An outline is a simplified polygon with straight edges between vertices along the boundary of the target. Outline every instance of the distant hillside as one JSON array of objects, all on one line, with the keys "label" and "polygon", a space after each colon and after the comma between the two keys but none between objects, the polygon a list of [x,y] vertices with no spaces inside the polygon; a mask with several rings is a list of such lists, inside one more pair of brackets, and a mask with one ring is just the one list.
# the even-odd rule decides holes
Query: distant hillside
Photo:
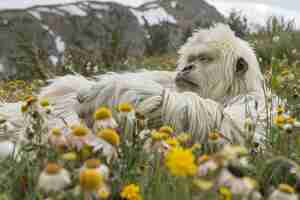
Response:
[{"label": "distant hillside", "polygon": [[[83,2],[60,5],[38,6],[22,10],[0,10],[0,72],[3,78],[16,74],[20,69],[24,70],[33,63],[41,68],[47,66],[49,71],[58,70],[56,67],[66,62],[66,52],[74,49],[89,52],[90,56],[95,51],[103,51],[108,48],[115,54],[124,54],[132,56],[136,56],[143,55],[147,48],[149,38],[153,33],[151,28],[163,23],[167,24],[170,30],[171,44],[168,43],[168,48],[173,49],[181,45],[184,36],[194,25],[206,25],[214,22],[223,21],[223,16],[213,7],[202,0],[160,0],[146,3],[138,7],[132,7],[110,2],[82,1]],[[106,55],[102,52],[103,59],[114,59]],[[119,52],[120,49],[124,49],[124,52]]]}]

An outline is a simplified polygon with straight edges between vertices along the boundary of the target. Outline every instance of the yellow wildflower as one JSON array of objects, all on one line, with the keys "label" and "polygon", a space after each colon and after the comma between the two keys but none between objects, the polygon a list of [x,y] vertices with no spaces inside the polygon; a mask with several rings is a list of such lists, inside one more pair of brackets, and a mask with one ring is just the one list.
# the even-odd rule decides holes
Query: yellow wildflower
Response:
[{"label": "yellow wildflower", "polygon": [[195,158],[191,151],[180,148],[173,148],[168,152],[166,156],[165,163],[167,167],[170,171],[172,175],[176,176],[180,176],[184,177],[187,176],[191,176],[195,175],[197,170],[197,166],[195,164]]},{"label": "yellow wildflower", "polygon": [[172,147],[176,147],[180,146],[180,145],[177,139],[175,138],[169,138],[165,140],[166,143]]},{"label": "yellow wildflower", "polygon": [[279,105],[276,109],[276,110],[278,114],[279,115],[285,112],[285,110],[283,106],[281,105]]},{"label": "yellow wildflower", "polygon": [[160,132],[165,133],[169,135],[173,134],[174,132],[173,128],[172,128],[169,126],[164,126],[160,128],[159,131]]},{"label": "yellow wildflower", "polygon": [[106,190],[99,190],[97,193],[101,200],[102,199],[108,199],[109,195],[110,197],[110,192]]},{"label": "yellow wildflower", "polygon": [[40,101],[40,105],[43,107],[48,107],[50,104],[48,99],[43,99]]},{"label": "yellow wildflower", "polygon": [[57,128],[53,128],[51,131],[51,133],[55,136],[61,136],[62,134],[62,133],[61,129]]},{"label": "yellow wildflower", "polygon": [[119,103],[118,110],[119,112],[123,112],[128,113],[133,111],[133,106],[131,104],[127,103],[121,103],[120,105]]},{"label": "yellow wildflower", "polygon": [[118,146],[120,143],[120,138],[117,132],[113,129],[105,128],[107,129],[104,129],[97,134],[98,137],[103,139],[109,143],[115,146]]},{"label": "yellow wildflower", "polygon": [[25,104],[21,106],[21,112],[24,113],[28,111],[28,106],[29,105]]},{"label": "yellow wildflower", "polygon": [[221,138],[221,134],[216,132],[212,132],[210,133],[209,133],[208,137],[209,141],[214,142],[218,142]]},{"label": "yellow wildflower", "polygon": [[89,146],[88,145],[84,145],[80,150],[79,154],[81,158],[82,159],[84,160],[88,158],[92,155],[93,151],[92,153],[92,148]]},{"label": "yellow wildflower", "polygon": [[82,190],[89,191],[95,191],[99,189],[103,183],[103,178],[100,174],[98,170],[94,169],[84,169],[80,174],[80,185],[82,189]]},{"label": "yellow wildflower", "polygon": [[61,166],[55,163],[48,163],[45,170],[48,174],[55,174],[59,172],[62,168]]},{"label": "yellow wildflower", "polygon": [[295,193],[295,189],[291,186],[287,184],[280,184],[278,188],[281,192],[288,193]]},{"label": "yellow wildflower", "polygon": [[282,128],[286,122],[286,120],[284,116],[282,115],[277,115],[274,120],[274,124],[278,126],[280,128]]},{"label": "yellow wildflower", "polygon": [[152,132],[151,137],[152,139],[157,141],[166,139],[170,136],[169,135],[163,132],[158,132],[154,131],[156,132]]},{"label": "yellow wildflower", "polygon": [[297,120],[293,117],[289,116],[286,120],[286,123],[293,125],[294,125],[294,124],[296,121]]},{"label": "yellow wildflower", "polygon": [[97,110],[96,111],[94,115],[94,119],[97,120],[102,120],[110,118],[112,118],[112,114],[111,110],[105,107],[101,107]]},{"label": "yellow wildflower", "polygon": [[234,199],[232,197],[232,192],[226,187],[222,187],[219,189],[220,199],[221,200],[230,200]]},{"label": "yellow wildflower", "polygon": [[138,186],[134,184],[130,184],[130,185],[125,186],[122,191],[121,193],[121,197],[124,199],[129,200],[142,200],[142,198],[140,194],[140,190],[139,186]]},{"label": "yellow wildflower", "polygon": [[75,136],[79,137],[83,137],[87,135],[88,135],[89,131],[89,129],[83,126],[76,126],[72,128],[72,134]]}]

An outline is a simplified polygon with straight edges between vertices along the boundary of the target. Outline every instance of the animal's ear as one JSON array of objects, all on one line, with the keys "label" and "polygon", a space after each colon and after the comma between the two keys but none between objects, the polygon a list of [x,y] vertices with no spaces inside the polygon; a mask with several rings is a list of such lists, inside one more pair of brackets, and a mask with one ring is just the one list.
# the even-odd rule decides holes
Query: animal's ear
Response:
[{"label": "animal's ear", "polygon": [[236,68],[235,70],[237,75],[241,76],[242,75],[246,73],[248,69],[248,64],[246,60],[244,58],[240,57],[240,59],[239,57],[236,64]]}]

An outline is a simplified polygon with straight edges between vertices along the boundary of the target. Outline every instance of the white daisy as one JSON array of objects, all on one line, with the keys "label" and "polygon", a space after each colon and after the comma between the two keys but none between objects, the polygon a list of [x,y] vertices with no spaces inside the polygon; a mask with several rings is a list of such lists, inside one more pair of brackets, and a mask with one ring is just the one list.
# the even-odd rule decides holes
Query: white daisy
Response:
[{"label": "white daisy", "polygon": [[48,193],[49,192],[55,192],[63,190],[66,186],[68,186],[71,182],[70,176],[68,171],[63,168],[59,165],[54,163],[48,163],[48,164],[41,174],[40,174],[38,182],[38,187],[42,190]]},{"label": "white daisy", "polygon": [[97,132],[105,128],[111,128],[113,129],[118,127],[118,125],[115,120],[112,116],[112,111],[105,107],[101,107],[95,112],[94,116],[94,120],[95,120],[93,128],[94,132]]}]

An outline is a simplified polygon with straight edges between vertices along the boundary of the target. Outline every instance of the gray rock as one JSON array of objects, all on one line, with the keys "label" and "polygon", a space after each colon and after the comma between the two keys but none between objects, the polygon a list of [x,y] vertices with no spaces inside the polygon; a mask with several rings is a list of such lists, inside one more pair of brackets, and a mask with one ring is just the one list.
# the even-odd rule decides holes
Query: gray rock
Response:
[{"label": "gray rock", "polygon": [[[169,49],[175,50],[182,42],[182,38],[186,30],[201,21],[201,25],[224,20],[223,16],[213,7],[202,0],[158,0],[135,8],[110,2],[103,2],[85,1],[62,5],[38,6],[22,10],[0,10],[0,79],[9,78],[17,74],[20,77],[30,77],[43,75],[43,70],[54,72],[60,71],[59,66],[65,63],[65,53],[68,48],[75,48],[87,51],[99,51],[113,46],[117,49],[127,49],[130,56],[140,56],[144,54],[146,46],[145,43],[148,37],[144,19],[146,19],[150,27],[154,26],[166,20],[171,28],[171,32],[170,37],[172,42]],[[118,44],[112,43],[116,40],[121,42]]]}]

